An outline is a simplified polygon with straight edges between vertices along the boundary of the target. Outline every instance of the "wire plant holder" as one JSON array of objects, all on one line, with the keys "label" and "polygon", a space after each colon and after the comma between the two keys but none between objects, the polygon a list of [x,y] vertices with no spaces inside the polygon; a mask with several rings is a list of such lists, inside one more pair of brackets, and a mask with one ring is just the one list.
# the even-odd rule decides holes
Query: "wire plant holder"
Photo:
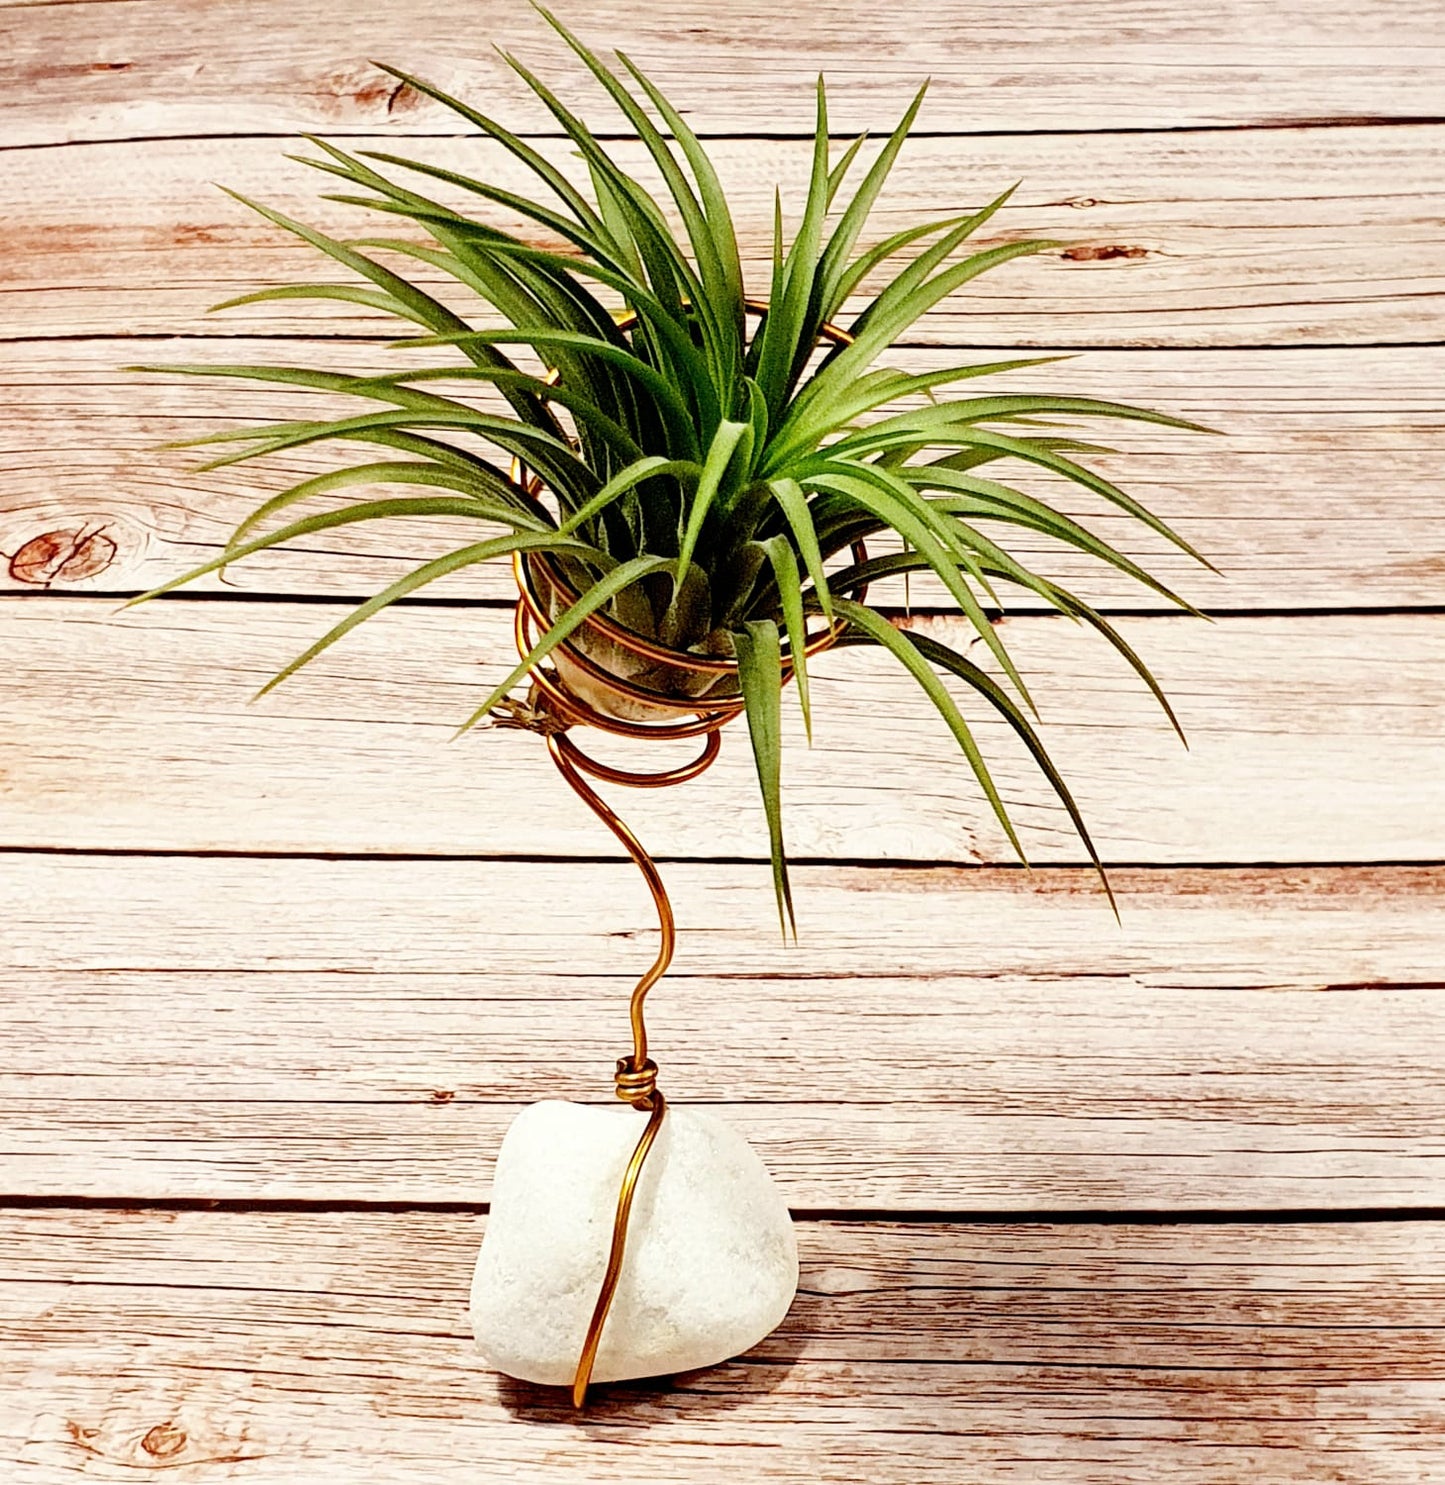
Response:
[{"label": "wire plant holder", "polygon": [[[737,661],[680,651],[649,641],[598,612],[584,620],[582,628],[636,659],[695,676],[709,688],[683,698],[645,688],[605,670],[570,638],[554,654],[563,664],[539,664],[528,673],[531,688],[526,700],[506,699],[496,709],[493,724],[542,734],[554,765],[575,793],[609,829],[641,871],[653,899],[660,929],[657,956],[635,985],[629,1004],[633,1051],[617,1060],[613,1079],[616,1098],[650,1115],[626,1166],[620,1183],[606,1267],[573,1379],[571,1400],[582,1409],[623,1264],[632,1203],[644,1166],[661,1129],[668,1104],[657,1083],[658,1065],[649,1053],[644,1001],[672,963],[676,940],[675,914],[658,866],[633,831],[588,780],[642,789],[657,789],[688,782],[703,774],[720,754],[722,728],[745,711],[742,695],[736,686]],[[542,554],[512,557],[518,592],[513,629],[519,656],[531,653],[537,630],[546,628],[555,605],[574,602],[577,596]],[[578,726],[629,738],[668,741],[702,738],[702,748],[693,758],[667,769],[643,773],[592,758],[568,733]],[[833,647],[844,627],[836,622],[809,637],[805,654],[810,657]],[[513,457],[509,477],[537,498],[544,481]],[[610,693],[629,710],[656,720],[635,720],[603,710],[591,695]],[[818,341],[842,348],[854,337],[829,321],[819,328]],[[748,313],[766,317],[768,304],[749,298]],[[862,541],[851,546],[856,563],[868,560]],[[629,330],[636,317],[629,314],[618,319],[618,329]],[[545,380],[555,387],[559,375],[550,369]],[[792,665],[785,662],[784,679],[792,678]]]}]

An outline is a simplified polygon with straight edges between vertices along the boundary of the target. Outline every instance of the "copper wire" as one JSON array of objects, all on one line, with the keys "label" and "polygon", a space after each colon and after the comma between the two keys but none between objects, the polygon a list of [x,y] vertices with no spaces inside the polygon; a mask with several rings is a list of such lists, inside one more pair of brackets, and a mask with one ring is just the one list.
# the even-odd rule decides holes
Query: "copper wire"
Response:
[{"label": "copper wire", "polygon": [[[703,747],[693,758],[665,770],[646,772],[625,769],[591,757],[563,729],[588,724],[601,730],[633,736],[643,733],[679,736],[676,728],[646,726],[609,717],[565,687],[555,672],[537,666],[530,676],[555,724],[545,734],[549,754],[565,781],[617,838],[641,872],[651,894],[659,925],[659,945],[656,957],[632,990],[629,1009],[633,1048],[631,1054],[617,1060],[614,1077],[616,1097],[650,1114],[621,1180],[603,1280],[588,1325],[572,1388],[574,1406],[583,1407],[607,1318],[621,1274],[632,1203],[645,1161],[661,1129],[667,1101],[657,1085],[657,1064],[649,1055],[644,1005],[647,994],[668,970],[676,946],[675,916],[658,867],[632,830],[600,795],[584,775],[629,787],[658,788],[694,779],[714,763],[720,751],[720,728],[739,713],[740,707],[700,715],[686,730],[703,735]],[[521,655],[531,652],[528,595],[524,577],[516,612],[516,638]]]},{"label": "copper wire", "polygon": [[693,764],[665,775],[634,775],[595,763],[562,732],[547,736],[548,751],[564,779],[615,835],[641,870],[651,893],[659,920],[660,942],[656,958],[632,991],[630,1010],[633,1052],[616,1063],[615,1094],[636,1109],[649,1111],[649,1117],[626,1168],[620,1187],[604,1278],[591,1315],[572,1388],[574,1407],[583,1407],[604,1327],[621,1273],[631,1206],[644,1163],[660,1130],[666,1106],[664,1096],[656,1086],[657,1064],[649,1056],[644,1010],[646,994],[668,969],[675,949],[675,917],[657,866],[629,827],[589,784],[582,772],[593,772],[613,781],[655,787],[697,775],[716,758],[720,742],[715,732],[709,734],[702,754]]},{"label": "copper wire", "polygon": [[621,1273],[632,1202],[644,1163],[660,1130],[666,1107],[661,1091],[653,1091],[648,1121],[629,1161],[620,1186],[606,1270],[586,1336],[572,1387],[572,1402],[578,1410],[585,1406],[587,1389],[601,1341],[603,1325],[610,1308]]},{"label": "copper wire", "polygon": [[[611,716],[577,694],[553,668],[535,665],[530,673],[535,701],[517,709],[531,720],[511,722],[544,733],[551,758],[566,782],[617,838],[642,873],[652,897],[659,924],[659,949],[653,962],[634,987],[629,1006],[633,1049],[617,1061],[614,1078],[616,1097],[649,1116],[626,1167],[620,1186],[604,1277],[588,1325],[572,1388],[573,1405],[582,1408],[624,1261],[631,1208],[643,1167],[662,1127],[667,1102],[657,1084],[657,1064],[649,1055],[643,1002],[671,964],[677,938],[673,910],[658,867],[634,833],[589,783],[588,777],[635,788],[660,788],[694,779],[714,763],[720,751],[720,729],[745,709],[739,689],[683,698],[646,690],[595,665],[570,638],[563,642],[568,662],[592,679],[633,701],[676,713],[680,720],[643,723]],[[573,726],[587,726],[623,737],[671,740],[702,736],[702,751],[684,763],[654,773],[629,770],[590,757],[566,733]],[[534,626],[546,630],[552,622],[545,599],[535,589],[540,578],[564,607],[578,598],[546,558],[535,552],[528,561],[517,553],[513,564],[519,592],[513,628],[519,653],[524,659],[533,649]],[[670,650],[597,613],[582,625],[638,659],[724,680],[738,672],[735,660]],[[512,457],[510,479],[534,497],[541,495],[542,480]],[[835,622],[808,638],[804,653],[809,656],[833,646],[842,630]],[[839,347],[849,345],[854,337],[828,322],[820,328],[819,338]],[[767,304],[747,299],[747,312],[766,315]],[[861,541],[852,544],[856,561],[867,561],[866,549]],[[623,332],[637,322],[635,313],[617,319]],[[784,653],[784,681],[792,674],[793,658]],[[551,368],[544,379],[555,386],[559,373]]]}]

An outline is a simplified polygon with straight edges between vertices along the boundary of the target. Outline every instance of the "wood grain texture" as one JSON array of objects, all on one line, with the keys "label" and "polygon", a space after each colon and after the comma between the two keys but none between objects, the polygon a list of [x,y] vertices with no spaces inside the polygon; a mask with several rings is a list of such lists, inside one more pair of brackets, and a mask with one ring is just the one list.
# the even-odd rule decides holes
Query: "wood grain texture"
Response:
[{"label": "wood grain texture", "polygon": [[[1330,1207],[1443,1203],[1445,1159],[1434,1108],[1445,1058],[1445,871],[1409,869],[1124,872],[1118,880],[1123,928],[1116,927],[1086,873],[805,868],[797,874],[803,947],[779,946],[765,867],[668,866],[682,936],[677,971],[651,1000],[648,1020],[672,1097],[720,1106],[757,1143],[796,1207],[919,1210]],[[651,905],[626,865],[8,856],[0,873],[7,951],[0,977],[0,1108],[4,1108],[0,1190],[24,1195],[483,1201],[501,1131],[520,1105],[538,1097],[607,1098],[611,1063],[626,1036],[626,993],[652,951]]]},{"label": "wood grain texture", "polygon": [[[514,655],[507,611],[398,606],[366,623],[254,708],[246,703],[254,689],[346,612],[331,605],[170,600],[118,614],[109,599],[0,598],[0,637],[13,698],[0,744],[0,829],[4,846],[598,856],[618,853],[594,818],[562,785],[535,736],[492,730],[447,741]],[[1445,779],[1438,765],[1444,724],[1445,614],[1119,621],[1174,700],[1192,745],[1186,752],[1136,677],[1099,637],[1063,619],[1009,618],[1002,631],[1044,714],[1044,735],[1107,860],[1123,862],[1437,861],[1445,857]],[[784,799],[789,847],[797,858],[1012,862],[1012,854],[941,721],[912,679],[882,653],[853,649],[815,662],[815,745],[808,749],[792,697],[784,710]],[[767,847],[749,751],[740,733],[708,774],[682,789],[628,794],[625,812],[651,850],[665,857],[765,857]],[[1035,861],[1086,862],[1064,814],[1014,735],[966,695],[960,698]],[[916,624],[960,646],[970,643],[960,619],[916,618]],[[646,743],[608,747],[607,756],[656,765]]]},{"label": "wood grain texture", "polygon": [[[996,346],[1099,352],[1031,375],[1035,385],[1158,405],[1227,429],[1223,442],[1131,432],[1105,466],[1220,563],[1223,583],[1127,533],[1127,548],[1226,619],[1213,628],[1133,611],[1121,622],[1177,701],[1195,750],[1183,755],[1121,664],[1063,624],[1018,613],[1003,628],[1044,706],[1050,744],[1111,858],[1123,916],[1117,927],[1039,778],[998,728],[979,731],[1042,871],[979,865],[1009,858],[943,728],[907,683],[857,653],[818,666],[819,747],[806,753],[789,707],[788,825],[804,947],[779,945],[746,746],[732,737],[716,772],[685,790],[620,802],[664,864],[682,926],[679,960],[649,1016],[669,1095],[719,1109],[757,1144],[795,1208],[859,1218],[802,1222],[803,1288],[787,1324],[745,1359],[688,1378],[612,1389],[580,1420],[556,1395],[490,1375],[468,1338],[463,1305],[498,1140],[517,1107],[542,1096],[608,1101],[629,989],[654,943],[646,891],[526,736],[444,741],[507,656],[504,573],[475,574],[369,626],[255,710],[245,696],[359,597],[450,539],[444,525],[384,528],[271,556],[197,598],[116,617],[112,602],[208,554],[259,496],[329,464],[327,452],[200,477],[152,446],[222,421],[290,415],[297,402],[263,390],[120,375],[129,361],[255,359],[362,368],[384,360],[389,323],[334,307],[267,306],[207,319],[206,305],[256,286],[331,276],[323,261],[211,189],[219,180],[347,235],[366,229],[281,156],[298,130],[421,155],[515,183],[509,166],[366,60],[383,55],[470,95],[521,131],[550,133],[487,43],[513,44],[579,103],[578,72],[525,7],[433,1],[283,7],[270,0],[0,1],[0,339],[0,849],[0,926],[0,1194],[0,1421],[0,1479],[272,1485],[753,1481],[1009,1485],[1424,1485],[1445,1476],[1445,1223],[1348,1220],[1352,1208],[1445,1208],[1445,866],[1445,831],[1445,528],[1439,507],[1445,14],[1421,0],[1217,0],[934,7],[590,4],[566,16],[649,67],[715,145],[755,284],[769,243],[773,180],[798,201],[816,70],[829,72],[835,132],[888,127],[923,74],[935,79],[922,125],[872,226],[875,236],[1025,183],[993,239],[1045,234],[1069,245],[1002,270],[924,321],[898,361],[920,370]],[[1062,561],[1050,569],[1114,610],[1138,610],[1140,595]],[[1207,1220],[1217,1210],[1334,1212],[1331,1223]]]},{"label": "wood grain texture", "polygon": [[[1186,8],[1156,0],[1107,0],[1086,9],[1051,0],[1005,15],[977,0],[901,15],[898,7],[824,3],[797,12],[748,0],[686,4],[590,2],[556,7],[593,45],[623,48],[655,76],[700,130],[803,134],[813,128],[811,85],[820,68],[829,76],[834,127],[844,133],[889,126],[924,76],[932,81],[923,127],[944,132],[1120,129],[1427,116],[1439,113],[1445,37],[1437,7],[1408,0],[1373,0],[1365,13],[1338,0],[1213,0]],[[557,127],[491,50],[494,43],[515,49],[573,104],[592,97],[575,63],[530,12],[493,0],[467,7],[464,22],[448,0],[419,0],[403,7],[372,0],[347,5],[344,25],[325,7],[281,8],[262,0],[146,0],[127,4],[89,2],[0,8],[0,53],[7,65],[0,135],[17,144],[121,137],[314,131],[418,133],[455,129],[455,119],[368,64],[379,57],[477,100],[522,130]],[[205,34],[204,52],[177,39]]]},{"label": "wood grain texture", "polygon": [[802,1290],[784,1327],[744,1358],[665,1386],[648,1382],[603,1389],[582,1419],[553,1390],[506,1382],[486,1372],[467,1331],[464,1297],[483,1222],[461,1215],[8,1212],[0,1219],[1,1459],[35,1485],[145,1477],[261,1483],[532,1481],[556,1485],[637,1480],[640,1458],[650,1476],[686,1485],[728,1476],[782,1482],[1013,1482],[1110,1485],[1127,1478],[1196,1485],[1238,1480],[1383,1485],[1429,1480],[1445,1469],[1445,1292],[1438,1270],[1441,1224],[1096,1228],[806,1223],[801,1226]]},{"label": "wood grain texture", "polygon": [[[1014,180],[1023,183],[991,237],[1046,237],[1070,244],[983,277],[920,322],[912,337],[921,343],[972,346],[1246,345],[1438,340],[1445,322],[1445,275],[1438,250],[1442,187],[1438,166],[1445,125],[1421,127],[985,138],[962,145],[953,138],[919,138],[906,147],[869,225],[870,241],[925,220],[981,205]],[[320,201],[324,178],[287,161],[277,140],[245,139],[134,143],[18,150],[6,156],[5,194],[17,205],[5,260],[5,337],[188,334],[382,333],[392,321],[349,305],[284,301],[206,319],[203,311],[222,299],[270,284],[335,278],[319,254],[213,189],[218,181],[345,237],[376,231],[375,215]],[[735,213],[749,281],[765,285],[775,182],[789,204],[801,200],[809,155],[804,141],[728,139],[712,149]],[[530,188],[511,159],[482,141],[441,139],[418,145],[417,154],[512,187]],[[618,156],[645,175],[635,146],[619,145]],[[411,264],[417,283],[440,285],[435,271]],[[557,148],[557,164],[578,169],[566,150]],[[379,138],[351,142],[357,148],[395,143]],[[486,220],[524,230],[499,212]]]},{"label": "wood grain texture", "polygon": [[[1224,431],[1219,440],[1112,423],[1105,436],[1122,452],[1098,465],[1180,530],[1224,571],[1220,579],[1082,492],[1042,475],[1014,475],[1132,553],[1201,606],[1233,610],[1408,606],[1438,601],[1445,572],[1445,512],[1438,494],[1445,460],[1445,349],[1438,347],[1368,349],[1098,351],[1002,379],[994,385],[1109,398],[1170,411]],[[176,338],[142,346],[124,341],[44,341],[13,344],[0,371],[0,393],[13,407],[0,436],[0,590],[122,593],[142,592],[209,558],[262,496],[349,459],[344,450],[310,449],[256,464],[197,474],[195,454],[158,453],[156,445],[243,422],[340,412],[338,399],[235,382],[126,373],[119,368],[142,356],[151,363],[238,361],[365,373],[394,370],[406,355],[348,341],[222,340],[212,345]],[[446,548],[458,529],[446,522],[408,520],[262,554],[203,584],[214,591],[363,597]],[[1008,539],[1026,559],[1112,611],[1156,607],[1161,600],[1121,575],[1022,532]],[[449,594],[506,600],[515,590],[507,567],[491,565],[459,574]],[[894,352],[886,362],[920,371],[955,363],[957,352],[916,348]],[[1357,522],[1362,490],[1370,494],[1369,540],[1360,541]],[[926,606],[932,589],[916,580],[911,598]]]}]

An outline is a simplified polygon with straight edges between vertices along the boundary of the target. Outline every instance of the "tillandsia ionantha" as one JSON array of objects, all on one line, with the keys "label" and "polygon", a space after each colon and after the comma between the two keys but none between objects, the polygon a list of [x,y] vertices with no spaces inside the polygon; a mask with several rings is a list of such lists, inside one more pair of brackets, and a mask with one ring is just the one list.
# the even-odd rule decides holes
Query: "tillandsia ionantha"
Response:
[{"label": "tillandsia ionantha", "polygon": [[[975,250],[969,243],[1011,197],[1008,189],[980,209],[922,223],[862,247],[865,225],[922,104],[926,83],[864,170],[864,135],[833,157],[824,84],[819,78],[808,192],[789,242],[776,195],[767,293],[749,301],[733,219],[710,155],[674,105],[625,54],[609,67],[548,12],[542,11],[622,114],[665,189],[651,192],[522,61],[505,56],[581,156],[591,191],[504,125],[416,76],[383,69],[458,114],[533,177],[543,197],[394,153],[344,150],[315,137],[307,163],[345,183],[332,199],[411,224],[426,240],[380,235],[340,241],[255,202],[244,203],[348,269],[355,281],[266,288],[216,308],[283,299],[342,300],[421,327],[396,346],[434,348],[438,364],[367,376],[259,365],[193,365],[146,369],[257,380],[356,396],[368,409],[337,420],[296,420],[220,432],[190,442],[228,446],[206,469],[329,440],[380,446],[388,456],[308,478],[273,496],[241,521],[223,554],[143,596],[149,598],[277,544],[362,521],[452,516],[495,530],[419,566],[350,613],[267,683],[268,691],[384,607],[463,567],[517,556],[554,562],[575,594],[462,726],[486,719],[533,668],[597,614],[675,652],[734,657],[762,794],[780,913],[792,921],[780,801],[780,692],[791,675],[809,733],[808,622],[832,627],[838,643],[881,647],[915,680],[947,724],[1015,851],[1023,848],[973,733],[944,676],[976,692],[1018,735],[1056,792],[1096,867],[1103,868],[1075,802],[1029,719],[1034,703],[994,621],[1010,588],[1098,631],[1135,670],[1179,727],[1156,679],[1108,619],[1076,594],[1025,565],[999,543],[1010,528],[1044,536],[1105,562],[1187,611],[1198,612],[1128,556],[1049,503],[1009,482],[1008,470],[1044,470],[1087,489],[1205,563],[1181,535],[1077,456],[1105,451],[1059,430],[1058,419],[1124,418],[1198,430],[1183,419],[1107,401],[1063,395],[946,396],[956,384],[1054,358],[1010,359],[912,374],[876,363],[924,314],[988,269],[1063,244],[1029,239]],[[927,634],[898,626],[864,599],[869,582],[909,573],[933,573],[992,656],[996,671]],[[284,521],[272,520],[311,498],[357,486],[421,488]],[[468,319],[383,260],[420,262],[481,310]],[[416,188],[428,182],[526,220],[526,239]],[[823,347],[819,335],[847,309],[846,335]],[[878,535],[891,550],[858,560],[856,543]],[[508,405],[468,398],[477,386]]]}]

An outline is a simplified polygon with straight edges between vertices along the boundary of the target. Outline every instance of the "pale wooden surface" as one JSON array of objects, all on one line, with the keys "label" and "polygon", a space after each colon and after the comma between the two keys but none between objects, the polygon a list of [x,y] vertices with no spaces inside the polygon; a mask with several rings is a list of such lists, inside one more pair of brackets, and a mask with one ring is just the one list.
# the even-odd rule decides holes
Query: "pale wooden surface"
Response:
[{"label": "pale wooden surface", "polygon": [[[1442,40],[1436,11],[1419,0],[1375,0],[1365,9],[1342,0],[1209,0],[1185,7],[1158,0],[1103,0],[1082,17],[1066,0],[1038,0],[1021,17],[976,0],[928,9],[824,1],[796,11],[758,0],[593,0],[556,9],[593,39],[620,47],[649,69],[706,133],[808,133],[813,125],[811,86],[820,67],[833,85],[832,117],[842,133],[890,126],[922,78],[932,78],[930,129],[966,133],[1404,120],[1438,114]],[[16,76],[0,117],[16,143],[336,129],[401,133],[457,132],[454,117],[367,66],[376,57],[477,97],[504,96],[513,128],[555,133],[556,123],[517,89],[490,44],[517,50],[552,84],[576,82],[563,50],[523,10],[493,5],[461,12],[445,0],[352,0],[342,16],[321,6],[287,8],[273,0],[131,0],[123,17],[105,0],[31,6],[30,0],[4,0],[0,30]]]},{"label": "pale wooden surface", "polygon": [[[510,615],[502,609],[409,605],[378,617],[253,707],[246,698],[347,611],[330,604],[175,602],[115,614],[112,601],[67,597],[0,597],[0,640],[11,653],[16,699],[0,748],[10,845],[195,849],[621,856],[597,820],[541,767],[535,738],[512,731],[450,736],[510,665]],[[1155,702],[1101,637],[1058,616],[1008,619],[1001,630],[1039,702],[1052,748],[1107,859],[1123,862],[1438,860],[1445,809],[1445,613],[1316,616],[1122,618],[1118,624],[1170,692],[1192,746],[1183,748]],[[943,725],[909,676],[875,651],[849,650],[817,661],[814,745],[809,750],[792,696],[784,713],[786,838],[799,858],[1009,862],[1011,851]],[[756,856],[766,838],[747,749],[729,746],[716,766],[688,788],[629,797],[627,811],[652,849],[667,857]],[[1087,861],[1065,815],[1008,728],[967,697],[962,700],[1035,861]],[[963,620],[917,617],[917,626],[965,644]],[[642,759],[637,748],[602,742],[607,757]],[[867,743],[887,734],[886,768]]]},{"label": "pale wooden surface", "polygon": [[1221,581],[1135,538],[1130,545],[1222,621],[1174,619],[1107,578],[1086,586],[1160,671],[1192,736],[1186,755],[1105,649],[1023,611],[1006,626],[1116,876],[1118,927],[1040,785],[996,729],[983,734],[1041,871],[1015,870],[924,703],[853,655],[821,666],[819,746],[787,761],[803,945],[779,945],[746,760],[731,738],[716,772],[680,793],[624,801],[667,867],[684,933],[676,975],[655,999],[654,1032],[673,1096],[720,1106],[760,1147],[803,1220],[804,1290],[785,1328],[747,1358],[667,1387],[612,1388],[580,1423],[553,1396],[489,1377],[465,1336],[464,1299],[497,1140],[512,1110],[536,1096],[601,1097],[651,931],[644,891],[526,737],[446,739],[504,653],[504,581],[480,573],[368,627],[255,709],[249,691],[359,597],[438,548],[440,524],[272,555],[201,597],[117,617],[115,602],[211,551],[258,494],[326,466],[325,453],[197,477],[156,442],[297,407],[271,391],[121,374],[133,361],[266,359],[364,370],[387,358],[376,319],[274,306],[205,318],[226,294],[323,270],[210,186],[220,179],[329,226],[344,220],[280,154],[299,129],[491,164],[441,113],[366,66],[376,54],[481,94],[509,124],[546,133],[488,49],[499,38],[566,82],[558,51],[526,12],[489,3],[296,7],[265,0],[0,5],[0,200],[8,229],[0,270],[0,1109],[0,1479],[287,1482],[717,1480],[1436,1482],[1445,1472],[1439,1210],[1445,1207],[1445,831],[1441,328],[1445,36],[1438,7],[1397,0],[946,8],[593,5],[568,15],[654,70],[716,144],[751,262],[763,251],[772,180],[798,181],[813,72],[827,68],[838,131],[885,128],[925,72],[934,90],[878,229],[966,205],[1023,176],[996,237],[1049,234],[1073,245],[977,284],[894,356],[916,370],[1014,345],[1087,354],[1025,375],[1033,384],[1154,404],[1224,428],[1224,441],[1123,429],[1107,467],[1219,561]]},{"label": "pale wooden surface", "polygon": [[1445,1467],[1445,1288],[1439,1272],[1441,1223],[1144,1227],[806,1222],[801,1229],[802,1291],[784,1327],[743,1360],[679,1379],[674,1388],[612,1387],[581,1421],[556,1393],[490,1375],[472,1348],[461,1299],[483,1222],[470,1214],[243,1215],[234,1212],[12,1212],[0,1228],[0,1336],[24,1343],[12,1370],[35,1404],[0,1414],[0,1441],[21,1480],[241,1479],[271,1485],[326,1479],[378,1482],[712,1482],[723,1478],[945,1485],[968,1479],[1110,1485],[1126,1477],[1168,1482],[1335,1479],[1361,1485],[1434,1480]]},{"label": "pale wooden surface", "polygon": [[[919,322],[909,339],[922,344],[1046,347],[1302,345],[1359,340],[1409,342],[1438,339],[1445,320],[1445,269],[1438,251],[1445,124],[1413,126],[976,138],[920,137],[901,157],[869,228],[881,237],[923,220],[981,206],[1016,180],[1023,183],[993,238],[1046,237],[1071,244],[981,278]],[[209,334],[384,333],[395,324],[374,312],[339,303],[255,305],[206,320],[209,306],[253,288],[325,276],[313,251],[214,189],[217,181],[324,228],[354,235],[376,232],[375,216],[317,199],[328,179],[282,158],[283,146],[271,137],[189,141],[171,150],[149,141],[21,150],[7,156],[7,192],[26,204],[22,226],[7,239],[8,335]],[[806,182],[810,146],[802,140],[720,139],[711,148],[734,207],[746,272],[757,283],[770,250],[775,181],[796,201]],[[500,149],[473,139],[419,140],[427,159],[521,189],[531,181]],[[454,293],[441,273],[418,264],[407,272],[448,300]],[[641,146],[622,144],[617,156],[647,178]],[[392,148],[394,139],[344,140],[349,148]],[[559,164],[586,179],[566,150],[553,146]],[[523,223],[499,211],[496,222],[521,230]]]},{"label": "pale wooden surface", "polygon": [[[797,871],[802,947],[780,946],[763,866],[669,866],[682,938],[676,971],[648,1011],[674,1098],[717,1104],[758,1143],[796,1207],[992,1210],[1430,1206],[1445,1188],[1445,1144],[1421,1099],[1445,1058],[1445,985],[1438,976],[1445,871],[1435,868],[1119,872],[1122,929],[1102,910],[1088,873],[809,867]],[[591,1097],[617,1042],[617,1015],[650,930],[647,894],[623,863],[258,860],[251,858],[40,856],[8,863],[0,909],[13,945],[0,979],[0,1035],[30,1048],[24,1067],[0,1076],[8,1140],[0,1154],[0,1190],[63,1196],[192,1197],[485,1201],[496,1140],[519,1105],[544,1096]],[[539,903],[545,908],[546,953],[538,955]]]}]

